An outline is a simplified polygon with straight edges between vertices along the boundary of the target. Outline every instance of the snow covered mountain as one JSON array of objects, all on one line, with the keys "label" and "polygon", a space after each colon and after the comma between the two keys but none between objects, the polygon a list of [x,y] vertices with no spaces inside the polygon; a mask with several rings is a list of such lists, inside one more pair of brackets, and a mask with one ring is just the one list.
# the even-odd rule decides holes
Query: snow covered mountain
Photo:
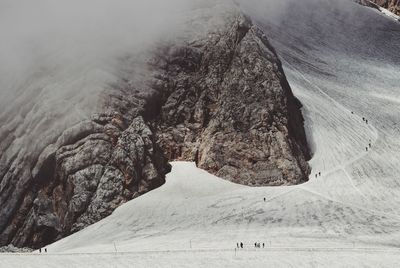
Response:
[{"label": "snow covered mountain", "polygon": [[[56,27],[55,31],[76,39],[77,52],[62,44],[56,44],[44,50],[42,40],[37,40],[44,55],[32,53],[38,65],[38,73],[24,72],[26,58],[22,60],[21,74],[14,85],[4,69],[3,91],[15,96],[2,105],[0,139],[0,245],[27,246],[37,248],[53,242],[110,215],[113,210],[122,204],[162,185],[166,174],[171,170],[168,162],[176,159],[196,162],[198,166],[231,181],[248,185],[291,185],[308,181],[310,154],[303,125],[300,102],[294,97],[284,74],[281,63],[263,32],[230,1],[209,0],[185,5],[180,2],[169,4],[180,7],[167,15],[150,12],[172,22],[173,30],[160,26],[161,18],[140,29],[135,29],[137,20],[128,20],[119,8],[137,6],[124,2],[108,7],[126,22],[113,25],[133,37],[120,36],[105,29],[81,29],[85,33],[75,32],[72,26]],[[96,19],[104,17],[97,6],[86,10]],[[84,22],[72,7],[67,14],[76,16]],[[87,50],[85,41],[95,47],[94,51]],[[114,45],[111,41],[122,39],[121,43]],[[100,3],[99,7],[108,8],[107,3]]]},{"label": "snow covered mountain", "polygon": [[[191,163],[173,163],[165,185],[118,208],[112,215],[97,223],[48,247],[49,255],[1,255],[0,265],[7,266],[18,264],[40,267],[45,263],[49,265],[90,266],[132,265],[143,266],[190,266],[241,267],[249,265],[257,267],[273,266],[392,267],[399,263],[400,215],[398,204],[400,200],[399,166],[400,152],[399,128],[400,24],[375,11],[345,0],[303,0],[263,1],[239,1],[240,7],[267,36],[282,62],[287,79],[294,94],[302,102],[307,136],[313,153],[310,162],[312,170],[308,183],[287,187],[265,187],[253,188],[230,183],[198,169]],[[266,249],[254,249],[254,242],[266,243]],[[234,250],[237,242],[244,242],[244,250]]]}]

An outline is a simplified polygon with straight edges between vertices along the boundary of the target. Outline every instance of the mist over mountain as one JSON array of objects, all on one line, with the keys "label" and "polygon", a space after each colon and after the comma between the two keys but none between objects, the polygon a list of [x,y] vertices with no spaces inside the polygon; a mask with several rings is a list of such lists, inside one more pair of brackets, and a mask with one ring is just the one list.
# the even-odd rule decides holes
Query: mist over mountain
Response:
[{"label": "mist over mountain", "polygon": [[[0,245],[35,248],[47,247],[51,255],[23,254],[24,259],[11,255],[0,256],[0,266],[16,265],[38,267],[44,263],[54,266],[113,266],[173,266],[258,267],[305,266],[394,266],[398,263],[399,227],[399,129],[400,25],[393,14],[362,6],[351,0],[283,0],[113,1],[71,1],[62,3],[40,0],[36,2],[24,1],[0,1],[0,31],[5,41],[0,44]],[[394,12],[395,1],[382,1],[380,5]]]},{"label": "mist over mountain", "polygon": [[14,30],[5,31],[12,43],[3,45],[3,62],[11,67],[2,69],[2,93],[5,97],[2,106],[0,136],[0,162],[1,192],[0,243],[6,245],[40,247],[79,230],[107,216],[120,205],[162,185],[170,168],[168,161],[178,160],[193,161],[201,168],[234,182],[252,186],[297,184],[307,181],[310,169],[306,161],[310,158],[301,111],[301,104],[293,95],[277,55],[267,38],[233,2],[209,0],[186,3],[178,1],[158,5],[158,0],[138,4],[122,1],[112,4],[104,1],[92,6],[87,2],[56,5],[50,1],[41,1],[35,4],[8,3],[3,25],[9,25],[19,16],[24,17]]}]

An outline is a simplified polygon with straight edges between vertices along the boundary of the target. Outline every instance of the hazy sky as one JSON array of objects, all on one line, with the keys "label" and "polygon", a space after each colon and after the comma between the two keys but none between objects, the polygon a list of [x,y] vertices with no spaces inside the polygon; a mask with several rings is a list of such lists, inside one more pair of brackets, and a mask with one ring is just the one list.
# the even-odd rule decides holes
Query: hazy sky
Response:
[{"label": "hazy sky", "polygon": [[182,14],[188,5],[188,1],[182,0],[84,0],[70,0],[66,1],[46,0],[0,0],[0,93],[4,102],[11,93],[25,86],[26,79],[38,78],[42,75],[46,75],[63,72],[68,73],[67,68],[79,69],[81,65],[86,67],[92,65],[101,68],[99,65],[102,61],[106,68],[110,59],[127,53],[134,53],[163,35],[171,35],[177,27],[179,14]]}]

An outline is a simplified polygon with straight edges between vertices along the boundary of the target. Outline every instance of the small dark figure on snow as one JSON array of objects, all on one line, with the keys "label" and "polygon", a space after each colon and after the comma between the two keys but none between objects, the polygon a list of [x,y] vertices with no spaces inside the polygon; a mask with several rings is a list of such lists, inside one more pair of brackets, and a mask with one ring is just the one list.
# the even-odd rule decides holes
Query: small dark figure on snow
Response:
[{"label": "small dark figure on snow", "polygon": [[237,243],[237,248],[239,248],[239,243]]},{"label": "small dark figure on snow", "polygon": [[243,247],[243,243],[241,241],[240,245],[242,249]]},{"label": "small dark figure on snow", "polygon": [[362,120],[365,121],[365,118],[363,116]]},{"label": "small dark figure on snow", "polygon": [[41,247],[39,250],[39,253],[41,253]]},{"label": "small dark figure on snow", "polygon": [[366,147],[366,151],[368,151],[368,147]]},{"label": "small dark figure on snow", "polygon": [[257,243],[254,244],[256,249],[257,246]]},{"label": "small dark figure on snow", "polygon": [[45,253],[47,253],[47,248],[45,248]]},{"label": "small dark figure on snow", "polygon": [[318,176],[318,174],[315,174],[315,178],[319,177]]},{"label": "small dark figure on snow", "polygon": [[264,201],[265,203],[266,199],[264,196]]},{"label": "small dark figure on snow", "polygon": [[265,248],[265,243],[262,243],[263,248]]},{"label": "small dark figure on snow", "polygon": [[319,176],[321,176],[321,172],[319,172]]},{"label": "small dark figure on snow", "polygon": [[370,142],[369,144],[369,148],[373,147],[372,146]]}]

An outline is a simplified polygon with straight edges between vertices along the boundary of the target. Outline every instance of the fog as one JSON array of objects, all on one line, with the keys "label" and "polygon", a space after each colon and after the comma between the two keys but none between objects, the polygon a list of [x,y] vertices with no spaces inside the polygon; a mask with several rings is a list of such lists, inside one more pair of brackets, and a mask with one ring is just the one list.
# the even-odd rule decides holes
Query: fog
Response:
[{"label": "fog", "polygon": [[[91,81],[90,76],[96,79],[98,75],[105,79],[115,79],[113,65],[115,58],[125,55],[137,54],[150,44],[167,36],[173,35],[179,27],[179,18],[189,6],[188,1],[180,0],[171,0],[167,1],[157,0],[118,0],[114,1],[100,0],[81,0],[63,1],[41,0],[34,1],[24,0],[0,0],[0,82],[1,106],[0,111],[12,104],[16,97],[22,94],[37,83],[35,91],[42,87],[51,88],[52,94],[56,91],[80,90],[87,86],[91,87],[100,81]],[[74,84],[74,89],[60,88],[60,82],[65,85],[82,77],[83,72],[87,74],[84,80],[80,82],[78,87]]]},{"label": "fog", "polygon": [[[120,57],[141,55],[153,44],[166,38],[173,39],[174,35],[182,31],[183,24],[182,19],[192,7],[209,2],[215,2],[219,0],[197,0],[193,1],[183,0],[118,0],[114,1],[104,0],[79,0],[63,1],[41,0],[32,1],[26,0],[0,0],[0,113],[13,106],[20,106],[33,98],[48,99],[43,105],[50,105],[60,100],[77,105],[82,104],[82,109],[95,108],[97,101],[93,96],[104,90],[104,84],[117,80],[120,75],[117,70],[121,64],[115,60]],[[256,11],[259,17],[267,13],[271,21],[278,21],[290,5],[290,1],[260,0],[239,0],[240,6]],[[90,114],[92,110],[82,113]],[[77,94],[81,97],[73,99]]]},{"label": "fog", "polygon": [[[196,32],[206,29],[213,29],[212,25],[186,24],[188,17],[196,20],[191,13],[193,9],[209,5],[200,14],[204,16],[213,11],[214,3],[228,3],[232,0],[117,0],[113,1],[101,0],[62,1],[42,0],[31,1],[27,0],[0,0],[0,139],[3,134],[12,132],[17,137],[31,137],[15,141],[14,148],[9,151],[19,150],[21,141],[27,144],[38,138],[52,140],[67,127],[89,117],[103,108],[104,93],[109,85],[125,78],[126,70],[135,66],[123,66],[121,59],[127,58],[140,59],[155,43],[173,40],[185,30]],[[281,0],[234,0],[264,30],[279,54],[288,60],[295,56],[300,59],[321,58],[329,53],[338,52],[341,58],[356,57],[363,58],[367,51],[373,50],[377,58],[387,58],[392,61],[397,59],[396,55],[388,57],[385,53],[388,42],[383,37],[367,35],[363,29],[368,18],[362,18],[365,8],[357,5],[349,0]],[[363,47],[356,42],[349,46],[348,36],[341,33],[351,26],[353,36],[357,36],[364,42]],[[321,23],[332,14],[334,19],[326,23]],[[312,53],[313,57],[306,56],[305,51]],[[136,79],[133,71],[129,79]],[[379,44],[376,46],[368,46],[364,44]],[[358,15],[361,19],[350,19]],[[304,52],[298,49],[304,46]],[[376,12],[368,9],[369,13]]]}]

